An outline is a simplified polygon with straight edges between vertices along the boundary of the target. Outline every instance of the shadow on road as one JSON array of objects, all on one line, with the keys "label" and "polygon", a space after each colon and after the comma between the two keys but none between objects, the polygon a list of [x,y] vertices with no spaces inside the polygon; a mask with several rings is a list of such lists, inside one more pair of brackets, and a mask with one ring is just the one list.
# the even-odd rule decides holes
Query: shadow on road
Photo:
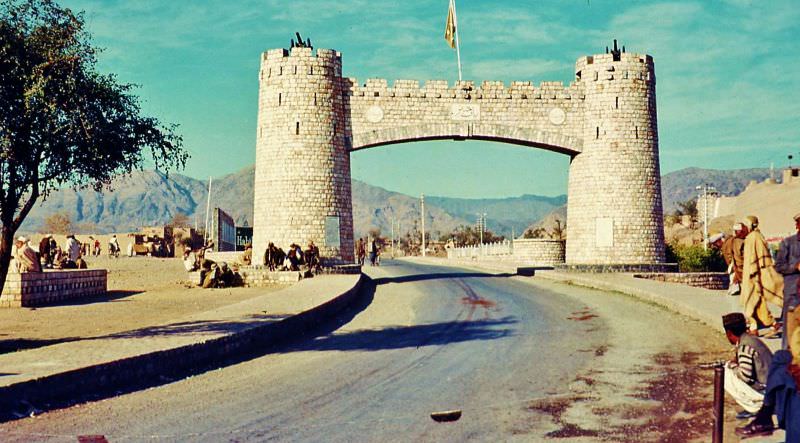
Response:
[{"label": "shadow on road", "polygon": [[513,331],[508,328],[497,328],[517,323],[511,316],[500,319],[490,319],[467,321],[457,321],[420,325],[391,327],[377,330],[360,330],[346,333],[329,335],[305,342],[288,348],[287,352],[306,351],[328,351],[332,350],[343,351],[369,351],[443,345],[454,343],[478,340],[493,340],[503,338],[511,335]]},{"label": "shadow on road", "polygon": [[105,294],[73,300],[65,300],[49,304],[47,306],[39,307],[32,307],[29,309],[44,309],[67,306],[76,306],[115,301],[126,301],[124,300],[119,300],[142,293],[144,291],[116,290],[111,290]]}]

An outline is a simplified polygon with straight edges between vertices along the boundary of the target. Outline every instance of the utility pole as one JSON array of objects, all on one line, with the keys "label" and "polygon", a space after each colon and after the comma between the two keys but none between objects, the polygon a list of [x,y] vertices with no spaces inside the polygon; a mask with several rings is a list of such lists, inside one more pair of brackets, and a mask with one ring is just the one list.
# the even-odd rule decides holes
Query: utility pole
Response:
[{"label": "utility pole", "polygon": [[422,256],[425,257],[426,255],[425,232],[425,213],[424,198],[424,194],[421,194],[421,220],[422,242]]},{"label": "utility pole", "polygon": [[712,186],[708,184],[704,184],[701,186],[697,186],[696,189],[702,191],[699,197],[703,199],[704,209],[703,226],[704,224],[704,236],[703,247],[707,251],[709,238],[708,233],[708,197],[712,195],[716,195],[716,189]]},{"label": "utility pole", "polygon": [[395,255],[394,256],[395,250],[395,241],[394,228],[395,222],[394,217],[394,213],[392,213],[391,228],[391,258],[393,259]]}]

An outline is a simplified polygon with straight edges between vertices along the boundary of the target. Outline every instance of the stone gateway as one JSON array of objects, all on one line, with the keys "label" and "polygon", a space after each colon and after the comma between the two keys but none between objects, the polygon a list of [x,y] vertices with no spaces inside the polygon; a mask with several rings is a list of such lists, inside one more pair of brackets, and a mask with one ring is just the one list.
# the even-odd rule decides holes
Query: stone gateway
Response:
[{"label": "stone gateway", "polygon": [[452,88],[447,81],[396,80],[391,87],[385,79],[370,79],[363,84],[342,76],[342,54],[332,50],[297,47],[265,51],[261,59],[256,158],[253,246],[254,257],[262,257],[269,240],[286,249],[290,243],[316,242],[327,264],[354,263],[350,151],[398,143],[442,139],[470,139],[496,141],[549,150],[570,155],[566,260],[571,265],[652,265],[664,263],[664,243],[656,108],[654,63],[650,56],[618,51],[580,58],[576,63],[575,81],[565,87],[561,82],[512,82],[508,88],[503,82],[485,81],[478,86],[470,81],[458,81]]}]

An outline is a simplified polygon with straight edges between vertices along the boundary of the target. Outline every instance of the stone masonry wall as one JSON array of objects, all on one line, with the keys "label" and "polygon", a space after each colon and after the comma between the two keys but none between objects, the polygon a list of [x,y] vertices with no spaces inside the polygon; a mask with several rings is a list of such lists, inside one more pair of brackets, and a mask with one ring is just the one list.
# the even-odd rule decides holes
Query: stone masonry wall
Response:
[{"label": "stone masonry wall", "polygon": [[[434,139],[465,139],[492,140],[546,149],[571,155],[566,256],[567,264],[599,264],[664,263],[663,229],[655,97],[655,75],[652,57],[623,52],[617,61],[612,53],[583,57],[576,64],[576,81],[565,87],[561,82],[512,82],[508,88],[503,82],[457,82],[452,88],[447,81],[429,81],[422,85],[416,80],[397,80],[391,87],[385,79],[369,79],[363,84],[341,76],[341,54],[326,49],[295,48],[266,51],[262,56],[256,162],[254,237],[254,256],[262,256],[269,240],[286,249],[291,242],[303,243],[314,239],[327,261],[353,262],[352,215],[349,151],[389,144]],[[331,234],[330,217],[338,217],[340,245],[325,244]]]},{"label": "stone masonry wall", "polygon": [[530,264],[550,266],[565,263],[565,242],[562,240],[538,239],[519,239],[514,241],[513,248],[513,256],[515,260]]},{"label": "stone masonry wall", "polygon": [[422,88],[417,80],[396,80],[391,88],[385,79],[370,79],[360,86],[355,79],[345,79],[343,89],[347,95],[352,133],[352,150],[394,143],[442,138],[460,138],[483,139],[537,146],[571,155],[581,153],[584,97],[583,88],[574,83],[567,88],[560,82],[543,82],[537,87],[530,82],[512,82],[508,88],[500,81],[483,81],[478,88],[472,81],[456,82],[455,87],[450,87],[447,81],[428,80]]},{"label": "stone masonry wall", "polygon": [[584,86],[586,96],[583,138],[583,152],[572,160],[569,174],[566,260],[572,264],[664,263],[663,223],[656,116],[654,60],[649,56],[623,52],[617,62],[611,53],[580,58],[576,65],[576,76]]},{"label": "stone masonry wall", "polygon": [[41,306],[63,301],[105,294],[107,290],[107,271],[103,269],[97,270],[73,270],[49,271],[38,273],[8,273],[0,300],[0,307],[24,307]]},{"label": "stone masonry wall", "polygon": [[353,262],[354,256],[349,152],[345,144],[345,112],[341,81],[341,56],[338,52],[322,49],[313,54],[311,48],[293,48],[290,52],[280,49],[263,53],[261,65],[255,175],[253,257],[262,257],[269,241],[288,251],[290,243],[297,243],[305,247],[309,241],[314,241],[326,262]]}]

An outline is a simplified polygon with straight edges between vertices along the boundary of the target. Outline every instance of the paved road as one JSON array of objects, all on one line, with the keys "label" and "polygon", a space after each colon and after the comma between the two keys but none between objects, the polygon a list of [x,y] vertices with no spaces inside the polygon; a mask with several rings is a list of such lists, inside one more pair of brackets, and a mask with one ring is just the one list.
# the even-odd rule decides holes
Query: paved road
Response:
[{"label": "paved road", "polygon": [[[103,434],[113,441],[365,441],[538,441],[547,437],[621,440],[684,441],[708,430],[703,408],[709,393],[701,374],[683,369],[708,352],[718,352],[725,344],[710,329],[625,297],[550,283],[532,285],[513,278],[386,260],[380,268],[367,269],[376,284],[357,313],[341,318],[315,339],[304,339],[262,357],[152,389],[0,425],[0,439],[7,441],[75,441],[77,435]],[[429,416],[432,411],[463,409],[463,417],[455,423],[435,423]]]}]

